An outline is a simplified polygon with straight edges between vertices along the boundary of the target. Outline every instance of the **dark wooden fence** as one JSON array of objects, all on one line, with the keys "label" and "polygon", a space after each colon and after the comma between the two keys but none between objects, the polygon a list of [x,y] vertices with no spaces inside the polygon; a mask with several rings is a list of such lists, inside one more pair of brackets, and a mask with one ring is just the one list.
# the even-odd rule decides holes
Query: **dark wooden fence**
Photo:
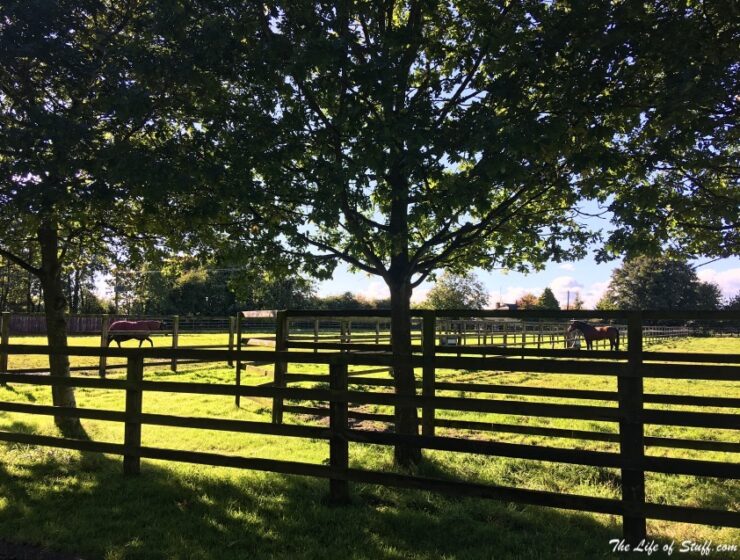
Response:
[{"label": "dark wooden fence", "polygon": [[[734,527],[740,527],[740,513],[650,502],[645,497],[645,472],[740,479],[740,463],[652,456],[645,453],[646,446],[740,452],[740,444],[732,442],[644,436],[645,424],[740,430],[740,414],[648,409],[645,403],[727,408],[736,412],[740,398],[644,393],[644,378],[740,381],[740,356],[643,351],[642,322],[648,313],[612,313],[628,323],[628,350],[617,352],[485,347],[467,350],[464,356],[449,355],[450,349],[436,344],[432,313],[420,312],[424,320],[422,344],[412,356],[393,356],[376,345],[372,353],[350,352],[346,346],[322,347],[322,352],[291,351],[281,347],[270,354],[275,363],[285,365],[273,386],[252,387],[223,384],[147,380],[144,375],[147,359],[264,361],[266,351],[234,351],[180,348],[128,349],[75,347],[60,352],[77,356],[127,357],[126,379],[101,379],[90,377],[55,378],[48,376],[0,373],[0,382],[125,390],[125,411],[57,407],[15,402],[0,402],[0,410],[19,413],[57,415],[125,423],[123,443],[84,441],[22,433],[0,432],[0,441],[57,447],[122,455],[125,474],[138,474],[141,458],[158,459],[329,478],[331,500],[341,502],[348,498],[350,481],[426,490],[622,516],[625,538],[635,542],[646,535],[646,518]],[[430,449],[619,469],[621,473],[622,499],[615,499],[448,480],[368,470],[349,465],[349,443],[388,445],[404,444]],[[329,442],[329,465],[142,446],[141,425],[169,426],[317,439]],[[305,412],[285,405],[285,401],[315,401],[327,403],[309,411],[329,416],[328,426],[313,426],[266,422],[142,413],[142,395],[160,392],[258,397],[271,399],[282,412]],[[617,433],[486,423],[488,430],[619,443],[618,452],[511,443],[445,436],[435,433],[436,427],[484,428],[476,423],[436,419],[437,410],[508,414],[536,417],[587,420],[615,423]],[[517,371],[611,376],[617,379],[617,391],[451,383],[435,379],[439,368],[452,369]],[[422,411],[420,436],[360,429],[350,424],[353,417],[392,421],[391,416],[354,414],[349,405],[415,406]],[[388,379],[351,377],[348,366],[389,367],[409,365],[422,370],[421,395],[407,396],[359,389],[390,384]],[[436,393],[451,390],[487,395],[508,394],[603,401],[615,406],[498,400],[493,398],[440,396]],[[287,363],[328,364],[329,376],[288,373]],[[39,354],[60,353],[43,346],[4,345],[0,351],[12,354]],[[329,389],[289,387],[291,381],[328,381]],[[740,312],[698,314],[699,318],[740,319]],[[580,317],[594,316],[597,312],[577,312]]]},{"label": "dark wooden fence", "polygon": [[[161,320],[163,329],[170,331],[175,320],[179,322],[180,332],[195,333],[224,332],[228,331],[232,317],[218,317],[155,315],[127,315],[123,314],[105,315],[79,315],[75,314],[67,316],[67,330],[70,335],[96,335],[101,333],[105,322],[113,322],[119,320]],[[7,313],[10,333],[14,335],[42,335],[46,333],[46,320],[44,314],[34,313]]]}]

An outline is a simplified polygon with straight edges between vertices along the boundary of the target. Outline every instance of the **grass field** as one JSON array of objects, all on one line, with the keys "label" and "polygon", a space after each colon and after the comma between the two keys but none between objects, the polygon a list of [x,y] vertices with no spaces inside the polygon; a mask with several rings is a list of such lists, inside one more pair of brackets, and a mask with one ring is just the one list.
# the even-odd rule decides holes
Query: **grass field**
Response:
[{"label": "grass field", "polygon": [[[39,544],[93,558],[184,558],[202,559],[257,558],[408,558],[585,559],[614,557],[608,540],[621,536],[620,518],[525,506],[352,484],[353,503],[345,507],[326,506],[328,482],[314,479],[144,460],[141,477],[122,477],[120,458],[21,445],[0,443],[0,537]],[[432,476],[614,498],[619,498],[618,470],[533,461],[429,451],[419,473]],[[328,444],[322,441],[150,426],[143,426],[143,445],[320,463],[328,459]],[[703,477],[647,474],[648,501],[721,509],[740,510],[740,483]],[[270,421],[270,401],[242,398],[242,408],[235,408],[231,397],[159,393],[144,395],[144,411],[181,415]],[[441,370],[438,379],[516,385],[616,390],[616,380],[607,376],[458,371]],[[649,533],[661,543],[688,540],[740,544],[740,530],[677,523],[649,522]],[[488,414],[438,412],[438,417],[615,432],[617,424]],[[646,380],[645,392],[740,397],[740,382]],[[165,367],[146,369],[145,379],[233,383],[233,368],[215,364],[182,365],[177,375]],[[460,433],[439,429],[437,433],[581,449],[616,450],[615,444],[498,433]],[[674,339],[647,349],[740,354],[740,339]],[[645,434],[738,442],[737,431],[647,425]],[[368,469],[393,470],[390,448],[352,444],[349,451],[352,465]],[[51,418],[0,412],[0,430],[56,434]],[[79,406],[123,411],[122,392],[91,389],[77,391]],[[18,385],[0,388],[0,400],[42,404],[50,403],[49,388]],[[648,454],[738,462],[736,454],[648,447]],[[122,442],[123,425],[85,420],[86,431],[93,440]],[[256,385],[271,380],[271,366],[257,366],[246,370],[242,383]],[[181,346],[225,343],[226,335],[180,335]],[[44,367],[45,357],[11,357],[11,368]],[[326,373],[326,366],[291,365],[290,372]],[[573,402],[568,400],[497,395],[491,398],[548,402]],[[286,416],[289,423],[322,424],[322,418]],[[71,344],[98,345],[96,337],[77,337]],[[95,365],[95,358],[74,358],[73,365]],[[365,407],[366,411],[391,412],[383,407]],[[616,403],[577,401],[581,404],[612,405]],[[26,338],[22,343],[43,343],[41,339]],[[154,342],[158,347],[169,344],[165,338]],[[109,377],[121,378],[122,370],[115,370]],[[729,409],[701,409],[705,411],[737,412]]]}]

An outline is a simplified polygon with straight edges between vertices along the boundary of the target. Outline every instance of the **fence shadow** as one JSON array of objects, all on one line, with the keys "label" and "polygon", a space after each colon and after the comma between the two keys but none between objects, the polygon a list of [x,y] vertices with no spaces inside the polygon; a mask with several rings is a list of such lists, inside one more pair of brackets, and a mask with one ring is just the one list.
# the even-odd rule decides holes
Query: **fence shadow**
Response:
[{"label": "fence shadow", "polygon": [[[15,445],[1,444],[14,462],[0,466],[0,536],[78,554],[84,558],[192,558],[217,560],[235,558],[457,558],[462,559],[593,558],[609,556],[609,539],[619,536],[619,527],[581,514],[467,498],[456,499],[419,491],[402,491],[373,486],[352,485],[353,500],[348,506],[334,507],[327,505],[328,481],[263,473],[144,462],[140,477],[122,476],[120,458]],[[430,465],[423,474],[448,478],[441,465]],[[31,425],[15,425],[13,430],[33,432]]]}]

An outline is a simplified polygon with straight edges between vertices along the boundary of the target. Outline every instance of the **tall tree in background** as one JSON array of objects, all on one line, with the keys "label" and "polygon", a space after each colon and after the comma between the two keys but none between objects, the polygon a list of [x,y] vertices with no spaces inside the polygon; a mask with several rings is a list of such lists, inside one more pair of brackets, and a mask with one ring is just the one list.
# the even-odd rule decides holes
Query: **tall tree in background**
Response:
[{"label": "tall tree in background", "polygon": [[655,258],[642,256],[626,260],[621,267],[614,271],[603,302],[598,309],[665,310],[695,310],[706,309],[713,310],[720,308],[721,292],[715,284],[701,282],[693,268],[683,261],[663,257]]},{"label": "tall tree in background", "polygon": [[740,292],[739,292],[728,299],[724,305],[722,309],[740,311]]},{"label": "tall tree in background", "polygon": [[539,298],[532,293],[526,293],[516,300],[517,309],[525,310],[538,309]]},{"label": "tall tree in background", "polygon": [[[377,2],[347,0],[340,2],[265,2],[259,38],[263,51],[243,50],[248,67],[256,54],[270,80],[259,99],[268,99],[270,123],[259,135],[232,119],[224,129],[218,152],[229,157],[230,172],[262,183],[270,203],[260,210],[266,229],[281,225],[270,239],[314,274],[328,274],[338,260],[384,279],[391,293],[392,350],[401,360],[411,352],[409,307],[412,290],[439,268],[460,273],[472,267],[539,268],[547,261],[580,257],[595,235],[579,222],[579,202],[587,197],[610,202],[616,220],[630,218],[625,227],[618,227],[601,256],[619,251],[653,222],[631,220],[647,208],[634,184],[649,184],[659,166],[719,162],[731,149],[711,115],[732,112],[733,39],[719,7],[709,15],[678,2],[607,3],[385,0]],[[235,194],[223,214],[241,225],[227,236],[235,243],[253,244],[253,229],[244,226],[255,214],[255,201]],[[416,408],[398,407],[395,426],[400,433],[417,433]],[[251,111],[255,103],[254,87],[243,82],[229,111]],[[413,370],[399,365],[394,369],[395,389],[399,394],[414,394]],[[275,132],[276,138],[257,161],[242,156],[243,149]],[[420,458],[416,450],[398,447],[396,461],[405,465]],[[640,235],[639,244],[660,243],[664,237]],[[691,69],[685,80],[676,75],[681,67]],[[717,134],[717,143],[694,140]],[[722,182],[721,171],[706,180]],[[699,112],[682,122],[687,109]],[[712,253],[711,243],[698,243]],[[729,209],[717,204],[724,217]]]},{"label": "tall tree in background", "polygon": [[426,298],[423,306],[432,309],[483,309],[488,306],[489,295],[483,283],[472,273],[457,275],[445,271],[436,281]]},{"label": "tall tree in background", "polygon": [[537,309],[560,310],[560,305],[554,294],[550,288],[546,287],[543,292],[540,296],[537,301]]},{"label": "tall tree in background", "polygon": [[574,297],[573,301],[569,305],[569,309],[578,310],[584,309],[585,303],[581,297],[580,292],[576,291]]}]

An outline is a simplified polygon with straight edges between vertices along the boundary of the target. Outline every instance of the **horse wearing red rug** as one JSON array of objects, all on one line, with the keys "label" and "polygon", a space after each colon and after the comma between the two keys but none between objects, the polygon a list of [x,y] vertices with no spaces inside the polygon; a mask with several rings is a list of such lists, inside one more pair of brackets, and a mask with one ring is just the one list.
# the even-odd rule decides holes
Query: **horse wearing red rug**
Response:
[{"label": "horse wearing red rug", "polygon": [[587,349],[592,351],[592,342],[595,340],[601,340],[608,339],[610,343],[610,350],[619,350],[619,332],[617,328],[612,326],[603,326],[595,327],[583,321],[572,321],[566,332],[569,335],[575,331],[580,331],[586,342]]},{"label": "horse wearing red rug", "polygon": [[113,341],[117,342],[119,349],[122,342],[133,339],[139,340],[139,348],[144,341],[149,341],[153,348],[153,342],[149,335],[152,331],[156,331],[160,330],[162,322],[155,320],[146,320],[132,321],[122,320],[113,322],[110,326],[108,331],[107,346]]}]

